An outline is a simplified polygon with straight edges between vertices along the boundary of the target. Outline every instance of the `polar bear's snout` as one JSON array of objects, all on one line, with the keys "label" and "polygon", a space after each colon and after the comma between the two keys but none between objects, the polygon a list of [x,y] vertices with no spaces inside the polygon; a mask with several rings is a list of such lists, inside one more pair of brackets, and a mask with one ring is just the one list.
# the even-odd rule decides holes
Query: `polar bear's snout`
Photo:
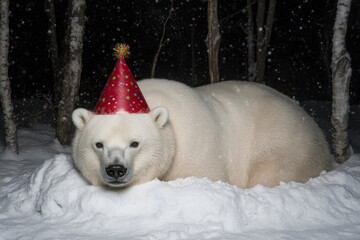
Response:
[{"label": "polar bear's snout", "polygon": [[113,165],[103,166],[101,170],[101,175],[102,179],[107,185],[115,187],[124,186],[128,184],[129,184],[132,179],[132,174],[130,169],[123,165],[119,164],[111,164]]},{"label": "polar bear's snout", "polygon": [[111,165],[105,168],[106,175],[107,174],[110,178],[114,178],[116,181],[120,178],[126,175],[127,171],[127,168],[122,165]]}]

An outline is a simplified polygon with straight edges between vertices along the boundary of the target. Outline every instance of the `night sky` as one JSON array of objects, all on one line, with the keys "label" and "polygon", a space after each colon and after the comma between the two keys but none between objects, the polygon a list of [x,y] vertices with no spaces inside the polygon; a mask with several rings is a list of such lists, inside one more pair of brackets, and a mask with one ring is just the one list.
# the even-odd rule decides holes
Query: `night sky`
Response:
[{"label": "night sky", "polygon": [[[334,13],[336,1],[317,0],[283,1],[278,0],[276,10],[265,75],[265,83],[298,100],[331,100],[331,84],[325,62],[330,59],[331,55],[321,50],[321,46],[326,44],[326,33],[331,31],[335,17]],[[84,42],[83,65],[79,105],[93,106],[116,62],[111,50],[118,41],[128,43],[131,48],[131,57],[127,61],[136,79],[149,78],[154,55],[158,47],[163,21],[168,13],[170,1],[134,1],[116,0],[98,1],[87,1],[86,15],[87,19]],[[49,47],[47,39],[48,20],[44,10],[44,1],[36,1],[10,0],[10,64],[9,73],[14,99],[52,94],[53,82],[48,51]],[[188,1],[175,0],[173,14],[168,26],[166,37],[168,41],[161,53],[155,77],[174,79],[192,86],[198,86],[208,83],[208,75],[207,56],[205,40],[207,32],[207,2],[198,0]],[[246,80],[247,72],[246,20],[245,1],[223,0],[218,2],[220,27],[222,35],[220,49],[220,80]],[[347,47],[352,59],[353,76],[351,86],[351,103],[360,103],[360,20],[360,2],[356,0],[352,3],[347,38]],[[64,38],[64,23],[67,1],[63,0],[55,0],[59,43]],[[192,51],[196,62],[193,73],[192,69]]]}]

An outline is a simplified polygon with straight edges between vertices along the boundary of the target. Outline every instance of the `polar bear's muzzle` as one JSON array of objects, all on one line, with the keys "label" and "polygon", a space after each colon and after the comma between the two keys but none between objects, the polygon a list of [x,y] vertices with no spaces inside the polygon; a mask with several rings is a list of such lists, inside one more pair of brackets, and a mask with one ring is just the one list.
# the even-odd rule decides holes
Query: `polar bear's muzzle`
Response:
[{"label": "polar bear's muzzle", "polygon": [[128,184],[131,179],[131,175],[129,170],[128,172],[128,168],[123,165],[119,164],[114,164],[107,166],[103,167],[102,176],[103,181],[108,185],[113,186],[122,186]]},{"label": "polar bear's muzzle", "polygon": [[116,180],[125,176],[127,172],[127,168],[122,165],[116,164],[118,165],[111,165],[105,168],[105,171],[108,177],[116,179]]}]

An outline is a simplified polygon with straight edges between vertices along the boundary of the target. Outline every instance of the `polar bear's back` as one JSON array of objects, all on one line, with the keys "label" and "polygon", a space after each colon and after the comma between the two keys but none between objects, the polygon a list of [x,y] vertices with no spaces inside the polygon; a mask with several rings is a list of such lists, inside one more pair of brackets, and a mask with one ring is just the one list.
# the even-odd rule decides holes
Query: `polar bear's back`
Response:
[{"label": "polar bear's back", "polygon": [[[241,149],[236,155],[229,158],[243,158],[242,167],[246,166],[250,175],[244,179],[239,179],[237,174],[244,169],[229,168],[230,182],[247,182],[246,186],[252,186],[260,182],[264,182],[269,186],[277,185],[279,180],[286,181],[294,180],[302,182],[307,181],[309,177],[317,176],[323,169],[330,170],[332,158],[323,133],[314,121],[296,102],[273,89],[261,84],[245,82],[233,81],[200,87],[198,91],[204,96],[212,96],[207,100],[213,102],[212,106],[221,103],[222,113],[228,116],[226,123],[232,128],[226,128],[227,136],[231,136],[230,148]],[[277,178],[269,176],[269,174],[277,176]]]},{"label": "polar bear's back", "polygon": [[259,183],[269,186],[277,185],[281,181],[306,181],[311,177],[316,176],[324,169],[329,169],[332,158],[323,134],[315,122],[293,100],[270,88],[259,84],[236,81],[223,82],[196,88],[190,88],[181,83],[163,80],[149,80],[138,83],[150,107],[164,106],[168,108],[174,129],[178,152],[173,165],[164,179],[169,180],[179,177],[195,176],[202,177],[207,177],[213,180],[222,180],[244,187],[250,187]]}]

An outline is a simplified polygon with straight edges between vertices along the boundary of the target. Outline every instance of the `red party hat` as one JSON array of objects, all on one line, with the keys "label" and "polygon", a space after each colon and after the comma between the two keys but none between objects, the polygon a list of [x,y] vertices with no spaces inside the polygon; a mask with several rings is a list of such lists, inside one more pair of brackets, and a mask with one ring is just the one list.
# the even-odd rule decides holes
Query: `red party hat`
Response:
[{"label": "red party hat", "polygon": [[125,44],[117,44],[114,49],[116,55],[118,59],[112,73],[108,79],[106,84],[95,107],[94,112],[96,114],[102,115],[111,114],[117,114],[121,112],[134,113],[148,113],[150,110],[143,96],[143,95],[127,65],[125,61],[125,57],[129,56],[129,46]]}]

